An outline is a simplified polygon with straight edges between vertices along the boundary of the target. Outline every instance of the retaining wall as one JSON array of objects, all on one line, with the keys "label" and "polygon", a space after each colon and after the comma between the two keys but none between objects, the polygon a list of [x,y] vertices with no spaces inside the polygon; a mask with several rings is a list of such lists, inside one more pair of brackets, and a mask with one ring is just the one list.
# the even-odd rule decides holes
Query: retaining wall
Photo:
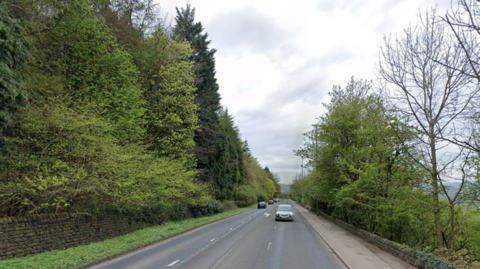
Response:
[{"label": "retaining wall", "polygon": [[14,217],[0,218],[0,260],[7,259],[35,254],[46,251],[63,249],[96,242],[115,237],[120,236],[151,225],[144,223],[132,223],[125,217],[114,215],[94,216],[87,214],[64,214],[60,215],[43,215],[24,217]]}]

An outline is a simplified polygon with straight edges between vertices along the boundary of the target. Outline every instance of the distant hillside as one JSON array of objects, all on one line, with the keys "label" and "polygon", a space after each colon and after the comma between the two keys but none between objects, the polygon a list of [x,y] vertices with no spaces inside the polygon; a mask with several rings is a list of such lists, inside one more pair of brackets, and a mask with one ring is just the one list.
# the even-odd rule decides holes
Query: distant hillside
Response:
[{"label": "distant hillside", "polygon": [[[461,185],[461,183],[457,182],[448,182],[444,184],[450,197],[452,198],[455,196],[459,189]],[[467,182],[463,188],[462,193],[462,194],[466,194],[467,193],[469,188],[472,188],[473,183],[469,182]],[[439,198],[442,199],[447,199],[447,198],[445,194],[441,189],[439,185]],[[431,186],[427,184],[423,186],[423,188],[425,192],[430,193],[431,191]],[[464,199],[460,199],[460,203],[458,200],[457,203],[461,204],[465,201],[461,201]]]},{"label": "distant hillside", "polygon": [[290,186],[287,184],[280,184],[281,188],[281,192],[283,193],[290,194]]}]

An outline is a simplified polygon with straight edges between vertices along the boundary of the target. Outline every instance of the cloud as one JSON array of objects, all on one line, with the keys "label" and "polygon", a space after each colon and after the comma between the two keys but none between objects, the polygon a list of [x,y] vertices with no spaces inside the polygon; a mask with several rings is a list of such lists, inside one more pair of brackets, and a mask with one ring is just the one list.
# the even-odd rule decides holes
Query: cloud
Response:
[{"label": "cloud", "polygon": [[269,54],[274,50],[282,49],[286,44],[282,44],[284,40],[288,40],[289,33],[283,29],[270,17],[251,7],[247,7],[239,10],[235,10],[215,17],[207,23],[209,27],[208,31],[215,37],[214,43],[219,48],[219,53],[227,55],[233,53],[242,53],[249,51],[254,53]]},{"label": "cloud", "polygon": [[[301,159],[293,154],[292,150],[301,147],[303,143],[302,133],[310,130],[324,111],[323,103],[329,103],[329,93],[333,85],[345,86],[353,75],[357,78],[373,79],[381,41],[384,34],[399,33],[410,24],[416,24],[419,9],[437,4],[435,0],[382,0],[374,1],[344,0],[304,0],[295,2],[283,0],[244,0],[240,1],[196,0],[191,2],[196,11],[196,20],[202,22],[211,40],[211,47],[216,49],[216,69],[222,102],[234,117],[243,139],[247,139],[253,154],[263,166],[268,166],[273,173],[279,173],[282,183],[289,183],[294,176],[301,173]],[[174,10],[174,6],[185,7],[187,0],[172,0],[165,2],[167,10]],[[440,15],[450,4],[450,0],[441,0],[438,7]]]},{"label": "cloud", "polygon": [[360,6],[360,2],[359,1],[345,0],[338,0],[334,1],[322,0],[324,1],[319,1],[317,5],[317,10],[321,12],[331,12],[335,10],[356,10]]}]

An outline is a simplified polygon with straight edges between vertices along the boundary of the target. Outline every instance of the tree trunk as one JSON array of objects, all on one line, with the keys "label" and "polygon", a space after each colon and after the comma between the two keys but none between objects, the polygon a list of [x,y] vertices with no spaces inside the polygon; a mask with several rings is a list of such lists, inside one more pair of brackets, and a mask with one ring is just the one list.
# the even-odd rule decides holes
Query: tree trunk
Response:
[{"label": "tree trunk", "polygon": [[442,246],[442,227],[440,217],[440,211],[438,193],[438,173],[437,166],[436,153],[435,136],[433,131],[435,126],[430,125],[430,141],[432,173],[432,180],[431,185],[432,183],[433,207],[434,218],[435,232],[435,248],[439,250]]},{"label": "tree trunk", "polygon": [[450,220],[450,244],[449,249],[450,247],[450,252],[453,252],[455,247],[455,212],[454,203],[453,201],[449,201],[450,209],[450,215],[451,213]]}]

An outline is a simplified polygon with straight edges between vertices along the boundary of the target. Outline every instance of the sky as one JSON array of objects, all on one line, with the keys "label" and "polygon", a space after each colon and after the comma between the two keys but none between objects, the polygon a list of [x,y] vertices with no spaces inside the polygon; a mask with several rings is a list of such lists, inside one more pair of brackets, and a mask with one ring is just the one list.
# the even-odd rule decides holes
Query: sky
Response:
[{"label": "sky", "polygon": [[195,20],[202,23],[211,41],[210,48],[216,49],[216,77],[220,88],[221,102],[233,117],[240,131],[242,140],[247,140],[253,154],[262,166],[268,166],[271,171],[278,174],[283,184],[290,184],[293,179],[302,172],[301,158],[294,155],[293,151],[303,146],[303,133],[309,131],[325,111],[322,104],[330,102],[329,93],[334,85],[345,86],[353,76],[357,79],[376,80],[376,68],[383,36],[401,34],[404,28],[416,24],[418,12],[428,7],[436,6],[440,14],[450,7],[450,0],[311,0],[240,0],[236,1],[214,0],[156,0],[162,11],[173,19],[176,13],[174,7],[185,8],[188,2],[195,11]]}]

